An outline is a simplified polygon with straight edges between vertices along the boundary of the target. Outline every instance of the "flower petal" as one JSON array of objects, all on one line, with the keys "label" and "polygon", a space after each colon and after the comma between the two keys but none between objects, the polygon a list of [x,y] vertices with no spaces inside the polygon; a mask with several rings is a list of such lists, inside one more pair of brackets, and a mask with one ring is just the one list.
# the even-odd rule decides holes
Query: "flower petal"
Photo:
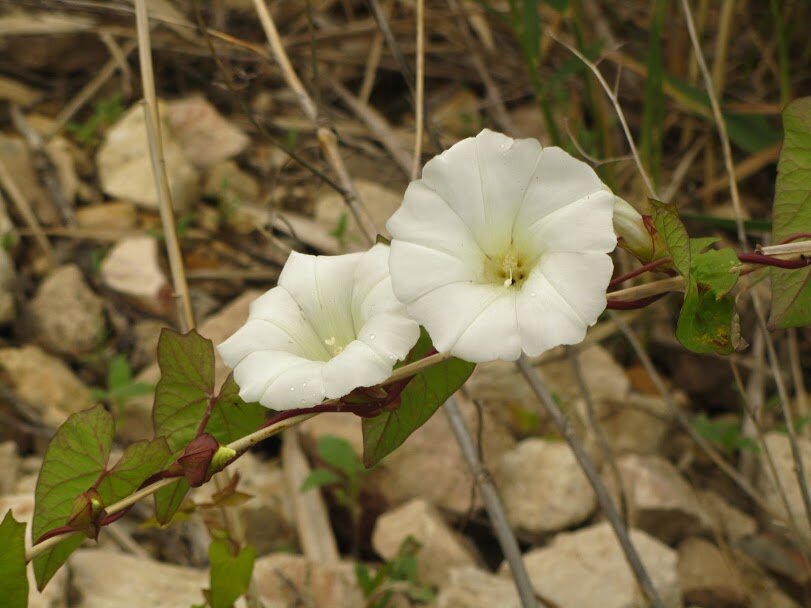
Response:
[{"label": "flower petal", "polygon": [[288,367],[273,380],[269,382],[260,402],[266,406],[278,410],[310,407],[318,404],[323,401],[326,395],[323,377],[323,371],[328,363],[321,361],[312,361],[301,358],[297,364]]},{"label": "flower petal", "polygon": [[513,291],[502,286],[459,283],[441,286],[408,305],[408,311],[429,333],[436,349],[442,352],[450,352],[468,361],[477,362],[498,358],[492,354],[497,352],[506,358],[517,358],[518,354],[514,353],[516,346],[520,347],[514,309],[510,310],[509,299]]},{"label": "flower petal", "polygon": [[422,180],[416,180],[408,186],[401,206],[388,221],[386,226],[393,239],[412,242],[445,252],[471,265],[477,265],[483,257],[483,253],[473,234],[472,230],[445,200]]},{"label": "flower petal", "polygon": [[484,264],[480,263],[478,268],[470,266],[456,257],[438,250],[407,241],[394,240],[389,263],[392,276],[398,279],[391,283],[397,298],[403,302],[409,303],[441,286],[461,282],[481,282]]},{"label": "flower petal", "polygon": [[422,181],[439,195],[455,212],[469,228],[482,249],[489,255],[496,254],[510,243],[510,234],[518,207],[541,150],[540,144],[534,140],[514,140],[504,135],[485,129],[474,138],[468,138],[459,142],[426,164],[422,174]]},{"label": "flower petal", "polygon": [[390,376],[394,362],[390,361],[384,361],[370,346],[359,340],[354,340],[344,350],[325,364],[322,372],[325,391],[325,395],[329,398],[336,398],[344,396],[356,388],[366,386],[372,386],[385,380]]},{"label": "flower petal", "polygon": [[593,325],[606,306],[606,290],[613,271],[613,262],[607,254],[581,253],[562,253],[547,253],[542,257],[538,268],[561,297],[586,325]]},{"label": "flower petal", "polygon": [[[240,388],[240,397],[249,402],[258,402],[267,407],[280,410],[298,406],[296,401],[291,401],[289,387],[294,386],[289,379],[288,374],[293,370],[311,362],[305,358],[280,351],[260,350],[247,355],[234,367],[234,380]],[[287,393],[282,393],[284,399],[280,400],[276,394],[268,395],[267,391],[275,383],[281,380],[280,386],[285,386],[289,389]],[[316,394],[315,400],[311,401],[308,405],[314,405],[323,400],[323,395]],[[317,384],[311,387],[317,391]]]},{"label": "flower petal", "polygon": [[277,283],[289,292],[321,341],[332,343],[342,346],[348,344],[356,337],[351,305],[351,297],[355,270],[362,255],[361,253],[336,256],[311,256],[293,252],[286,263]]},{"label": "flower petal", "polygon": [[404,359],[419,338],[420,331],[418,323],[405,315],[388,313],[384,313],[371,318],[364,326],[357,338],[368,346],[389,366],[388,375],[390,375],[391,369],[396,362]]},{"label": "flower petal", "polygon": [[551,348],[564,344],[577,344],[585,337],[587,325],[561,296],[540,270],[536,269],[528,278],[517,296],[516,303],[517,321],[521,335],[523,351],[530,356],[536,356]]},{"label": "flower petal", "polygon": [[[516,241],[528,243],[524,230],[542,218],[559,209],[597,192],[608,190],[593,170],[585,163],[574,158],[558,147],[547,147],[542,150],[539,161],[524,196],[521,206],[515,215],[514,234]],[[576,230],[578,226],[570,226],[568,233]]]},{"label": "flower petal", "polygon": [[612,216],[614,195],[607,191],[601,190],[590,194],[583,198],[560,208],[544,216],[531,225],[524,228],[520,231],[531,244],[519,243],[519,247],[546,252],[579,252],[608,253],[616,247],[617,240],[613,231]]}]

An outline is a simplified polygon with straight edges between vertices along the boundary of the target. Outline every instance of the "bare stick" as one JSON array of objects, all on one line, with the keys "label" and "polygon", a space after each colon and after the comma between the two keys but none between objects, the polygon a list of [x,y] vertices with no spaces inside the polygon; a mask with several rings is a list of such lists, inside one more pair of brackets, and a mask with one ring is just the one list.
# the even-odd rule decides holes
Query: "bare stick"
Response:
[{"label": "bare stick", "polygon": [[[788,331],[788,349],[792,379],[794,386],[797,415],[801,418],[807,418],[809,414],[809,408],[807,395],[799,354],[796,328],[790,328]],[[808,436],[809,431],[806,425],[803,435]]]},{"label": "bare stick", "polygon": [[421,166],[422,142],[424,128],[423,124],[424,98],[424,67],[425,61],[424,8],[424,0],[416,0],[416,80],[415,103],[415,137],[413,162],[411,172],[411,180],[417,180]]},{"label": "bare stick", "polygon": [[445,403],[443,408],[452,430],[484,501],[494,531],[511,571],[523,608],[535,608],[538,604],[517,542],[513,534],[490,473],[480,460],[472,438],[459,409],[455,396],[451,396]]},{"label": "bare stick", "polygon": [[643,563],[631,540],[628,530],[621,518],[612,499],[592,461],[569,425],[565,416],[555,402],[551,394],[526,356],[522,355],[517,362],[518,368],[527,381],[532,391],[550,416],[558,431],[567,442],[574,455],[593,488],[603,512],[610,523],[627,561],[641,589],[654,608],[665,608]]},{"label": "bare stick", "polygon": [[264,30],[274,58],[282,71],[285,81],[293,91],[304,113],[317,129],[317,138],[325,156],[338,178],[341,188],[341,193],[362,232],[370,244],[374,242],[377,231],[371,218],[361,202],[360,197],[346,169],[339,151],[335,134],[332,130],[320,124],[317,107],[303,85],[293,67],[283,46],[277,29],[264,0],[254,0],[254,6]]},{"label": "bare stick", "polygon": [[39,222],[30,205],[28,200],[23,194],[2,160],[0,160],[0,186],[11,199],[19,213],[31,231],[35,239],[45,255],[49,265],[53,265],[55,260],[54,252]]},{"label": "bare stick", "polygon": [[642,163],[634,140],[619,101],[613,90],[608,84],[596,65],[575,48],[560,39],[552,32],[547,32],[547,34],[581,60],[593,73],[602,87],[612,104],[622,127],[625,136],[628,143],[637,168],[651,197],[657,197],[652,181]]},{"label": "bare stick", "polygon": [[183,332],[189,331],[195,324],[180,248],[177,236],[171,196],[162,145],[159,113],[155,88],[154,75],[152,63],[150,34],[146,0],[135,0],[139,59],[146,117],[147,135],[154,179],[159,201],[159,208],[174,290],[179,299],[179,325]]}]

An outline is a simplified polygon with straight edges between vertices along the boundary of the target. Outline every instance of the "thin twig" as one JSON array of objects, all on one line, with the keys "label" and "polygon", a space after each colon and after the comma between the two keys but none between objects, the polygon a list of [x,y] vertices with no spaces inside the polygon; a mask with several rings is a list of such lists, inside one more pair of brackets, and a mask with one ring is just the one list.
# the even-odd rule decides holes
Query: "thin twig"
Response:
[{"label": "thin twig", "polygon": [[11,199],[19,213],[27,225],[44,254],[49,265],[55,264],[55,257],[53,249],[27,199],[22,192],[3,161],[0,159],[0,186]]},{"label": "thin twig", "polygon": [[374,242],[377,232],[373,222],[367,211],[363,206],[357,190],[347,171],[339,151],[337,137],[332,130],[320,124],[317,106],[307,92],[293,67],[285,50],[274,22],[264,0],[254,0],[254,6],[264,30],[274,58],[279,66],[286,83],[293,91],[303,112],[317,129],[317,139],[328,162],[337,175],[341,188],[341,194],[365,237],[370,244]]},{"label": "thin twig", "polygon": [[480,459],[472,438],[459,409],[455,396],[451,396],[444,404],[443,409],[464,457],[480,491],[495,533],[508,564],[520,598],[523,608],[535,608],[538,604],[516,539],[511,529],[491,475]]},{"label": "thin twig", "polygon": [[[809,408],[807,394],[800,360],[796,328],[790,328],[788,331],[788,350],[791,374],[794,388],[797,417],[807,420],[809,415]],[[803,428],[803,435],[808,436],[810,427],[806,424]]]},{"label": "thin twig", "polygon": [[146,117],[145,121],[154,181],[158,196],[160,213],[174,290],[179,300],[179,326],[184,333],[195,326],[193,312],[177,235],[171,196],[162,145],[161,129],[152,62],[149,24],[146,0],[135,0],[139,60]]},{"label": "thin twig", "polygon": [[562,411],[560,410],[551,394],[526,356],[522,354],[517,363],[519,369],[537,398],[547,412],[561,435],[567,442],[578,463],[588,479],[596,495],[603,512],[610,523],[627,561],[641,589],[654,608],[665,608],[643,563],[631,540],[628,530],[621,518],[611,497],[591,459],[574,433]]},{"label": "thin twig", "polygon": [[424,85],[425,45],[424,20],[424,0],[416,0],[416,70],[415,105],[415,136],[413,161],[411,171],[411,180],[417,180],[421,166],[422,145],[424,126]]}]

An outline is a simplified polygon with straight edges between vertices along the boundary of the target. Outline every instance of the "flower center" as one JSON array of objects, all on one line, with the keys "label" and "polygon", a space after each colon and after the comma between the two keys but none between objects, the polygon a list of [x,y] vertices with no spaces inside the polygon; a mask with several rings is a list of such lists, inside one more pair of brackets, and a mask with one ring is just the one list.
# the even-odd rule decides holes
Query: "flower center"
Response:
[{"label": "flower center", "polygon": [[344,347],[337,343],[336,337],[333,336],[324,340],[324,344],[325,344],[328,350],[332,352],[332,356],[336,356],[341,353],[344,349]]},{"label": "flower center", "polygon": [[488,283],[500,284],[506,287],[514,287],[519,288],[523,283],[529,273],[527,257],[516,251],[510,246],[505,253],[501,257],[487,258],[485,261],[485,277]]}]

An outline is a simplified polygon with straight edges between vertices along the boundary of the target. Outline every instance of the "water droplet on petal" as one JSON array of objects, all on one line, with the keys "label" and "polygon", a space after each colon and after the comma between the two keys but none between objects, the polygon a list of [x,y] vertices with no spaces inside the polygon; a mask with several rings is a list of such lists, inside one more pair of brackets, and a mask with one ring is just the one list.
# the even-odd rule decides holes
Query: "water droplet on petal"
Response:
[{"label": "water droplet on petal", "polygon": [[290,387],[290,391],[292,392],[296,390],[295,389],[294,387]]},{"label": "water droplet on petal", "polygon": [[388,356],[389,360],[393,361],[397,361],[397,357],[394,356],[394,355],[390,355]]},{"label": "water droplet on petal", "polygon": [[375,334],[371,334],[370,336],[370,340],[375,340],[376,336]]},{"label": "water droplet on petal", "polygon": [[307,384],[306,382],[302,384],[302,388],[306,388]]},{"label": "water droplet on petal", "polygon": [[530,297],[536,297],[536,293],[535,292],[531,292],[530,295]]}]

